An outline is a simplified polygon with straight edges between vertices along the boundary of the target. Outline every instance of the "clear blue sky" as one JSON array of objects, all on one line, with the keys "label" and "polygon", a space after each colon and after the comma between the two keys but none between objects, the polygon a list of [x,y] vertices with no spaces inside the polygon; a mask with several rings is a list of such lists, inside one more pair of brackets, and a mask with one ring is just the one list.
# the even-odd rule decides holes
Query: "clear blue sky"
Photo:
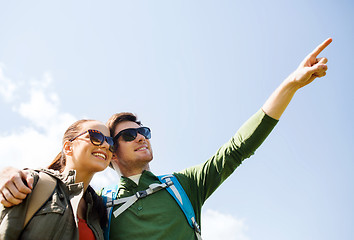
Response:
[{"label": "clear blue sky", "polygon": [[[128,111],[136,113],[144,124],[152,129],[154,157],[151,167],[156,174],[173,172],[205,161],[225,142],[233,135],[245,120],[259,109],[270,94],[298,65],[304,57],[326,38],[333,37],[333,43],[320,55],[329,58],[327,75],[298,92],[275,129],[254,156],[244,162],[207,202],[204,226],[217,216],[225,220],[220,227],[228,236],[210,232],[206,239],[277,240],[354,239],[354,162],[353,98],[354,2],[347,0],[330,0],[208,1],[71,1],[0,1],[0,104],[2,120],[0,132],[1,167],[9,165],[20,167],[48,164],[59,151],[63,131],[74,120],[86,117],[105,121],[115,112]],[[94,179],[94,185],[98,187],[114,178],[114,173],[109,171]]]}]

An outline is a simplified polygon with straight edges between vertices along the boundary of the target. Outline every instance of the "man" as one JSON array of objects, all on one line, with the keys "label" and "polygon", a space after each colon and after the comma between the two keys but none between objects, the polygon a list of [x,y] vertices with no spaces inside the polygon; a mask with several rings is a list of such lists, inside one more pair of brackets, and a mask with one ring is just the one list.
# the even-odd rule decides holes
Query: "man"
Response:
[{"label": "man", "polygon": [[[188,168],[180,172],[174,173],[191,201],[195,214],[197,223],[200,224],[201,208],[205,201],[216,189],[241,163],[245,159],[252,155],[272,130],[290,102],[296,91],[310,83],[315,79],[326,75],[327,65],[327,58],[316,58],[331,42],[330,38],[321,44],[311,53],[307,56],[299,66],[273,93],[258,112],[253,116],[241,127],[233,138],[219,149],[214,156],[201,165]],[[110,239],[197,239],[194,230],[189,226],[183,213],[173,198],[164,189],[138,200],[117,216],[111,217]],[[129,197],[140,191],[147,189],[150,184],[159,183],[158,179],[149,169],[149,162],[154,158],[149,140],[149,130],[141,127],[140,123],[133,114],[126,113],[113,115],[107,124],[116,142],[116,157],[112,163],[114,167],[119,169],[123,176],[120,182],[117,199]],[[32,179],[25,172],[9,168],[2,171],[0,182],[0,201],[5,206],[11,206],[22,201],[31,190]],[[114,207],[113,212],[117,211],[121,205]],[[27,182],[28,188],[23,184],[22,179]]]}]

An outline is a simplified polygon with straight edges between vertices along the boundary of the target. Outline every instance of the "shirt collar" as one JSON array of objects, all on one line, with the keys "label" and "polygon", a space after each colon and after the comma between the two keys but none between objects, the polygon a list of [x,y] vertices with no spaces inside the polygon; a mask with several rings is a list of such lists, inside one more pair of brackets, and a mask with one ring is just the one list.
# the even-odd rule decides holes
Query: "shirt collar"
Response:
[{"label": "shirt collar", "polygon": [[[120,179],[119,188],[124,188],[129,189],[138,187],[139,184],[136,184],[133,180],[128,177],[126,177],[122,176]],[[158,180],[158,179],[151,171],[145,170],[144,170],[141,175],[140,178],[139,183],[143,181],[143,180],[148,178],[152,178],[156,180]]]}]

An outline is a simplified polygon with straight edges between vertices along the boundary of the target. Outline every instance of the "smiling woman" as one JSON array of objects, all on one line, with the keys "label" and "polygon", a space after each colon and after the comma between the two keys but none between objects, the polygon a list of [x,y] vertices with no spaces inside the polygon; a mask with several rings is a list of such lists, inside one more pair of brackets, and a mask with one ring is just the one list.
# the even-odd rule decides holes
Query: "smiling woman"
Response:
[{"label": "smiling woman", "polygon": [[[101,199],[89,185],[94,173],[104,170],[109,164],[112,157],[113,147],[113,140],[109,135],[109,130],[103,123],[93,120],[79,120],[71,125],[66,131],[63,138],[63,145],[62,150],[52,162],[47,169],[29,170],[34,178],[34,190],[41,174],[46,173],[55,180],[56,184],[53,194],[49,198],[30,220],[27,225],[25,223],[25,216],[31,202],[31,194],[20,204],[11,208],[1,208],[0,217],[0,239],[17,239],[21,238],[32,239],[76,239],[103,239],[103,233],[102,229],[105,225],[107,220],[105,208]],[[4,192],[4,198],[9,197]]]},{"label": "smiling woman", "polygon": [[[97,121],[91,120],[80,120],[73,124],[66,132],[63,139],[63,149],[54,160],[49,167],[51,169],[57,170],[65,172],[71,169],[77,170],[76,176],[77,180],[86,183],[85,186],[87,186],[93,176],[94,173],[104,170],[108,165],[112,156],[113,148],[113,139],[104,135],[103,133],[109,135],[109,132],[106,126]],[[82,126],[77,130],[76,126]],[[85,130],[80,133],[81,130]]]}]

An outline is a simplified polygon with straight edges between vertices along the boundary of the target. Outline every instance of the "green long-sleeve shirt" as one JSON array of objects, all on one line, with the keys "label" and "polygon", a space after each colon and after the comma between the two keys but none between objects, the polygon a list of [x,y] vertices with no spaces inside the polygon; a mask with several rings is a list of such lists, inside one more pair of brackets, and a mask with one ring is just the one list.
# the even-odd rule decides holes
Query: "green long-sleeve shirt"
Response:
[{"label": "green long-sleeve shirt", "polygon": [[[275,126],[278,121],[268,116],[260,110],[248,120],[227,143],[222,146],[213,156],[204,163],[200,165],[188,168],[180,172],[174,173],[177,178],[186,192],[193,206],[198,224],[200,224],[201,212],[201,208],[205,201],[217,188],[242,162],[246,158],[250,157],[266,138]],[[110,231],[110,239],[114,240],[119,239],[149,240],[166,239],[196,239],[194,231],[189,225],[182,211],[176,202],[166,190],[161,190],[145,198],[140,199],[115,219],[112,215]],[[151,183],[159,183],[158,178],[152,173],[148,171],[144,171],[139,181],[138,185],[128,178],[122,177],[118,194],[118,198],[131,196],[137,192],[148,188]]]}]

